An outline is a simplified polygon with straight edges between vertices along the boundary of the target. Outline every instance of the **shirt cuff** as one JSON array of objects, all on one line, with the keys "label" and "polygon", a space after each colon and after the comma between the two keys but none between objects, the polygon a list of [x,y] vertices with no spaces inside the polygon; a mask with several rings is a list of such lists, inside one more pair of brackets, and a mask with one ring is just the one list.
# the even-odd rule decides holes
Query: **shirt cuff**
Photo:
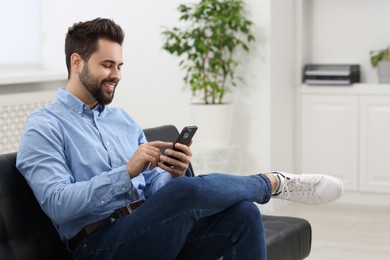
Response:
[{"label": "shirt cuff", "polygon": [[109,176],[110,176],[111,181],[114,193],[115,194],[122,194],[128,191],[134,187],[133,183],[128,173],[126,165],[117,168],[112,171]]}]

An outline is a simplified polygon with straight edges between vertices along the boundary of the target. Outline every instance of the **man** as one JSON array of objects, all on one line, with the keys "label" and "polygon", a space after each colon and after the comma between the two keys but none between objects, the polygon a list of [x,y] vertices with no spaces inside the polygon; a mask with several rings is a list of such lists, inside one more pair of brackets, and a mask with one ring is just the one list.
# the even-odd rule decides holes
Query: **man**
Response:
[{"label": "man", "polygon": [[[75,259],[219,259],[266,259],[266,250],[263,227],[260,212],[253,202],[267,203],[271,196],[309,204],[317,204],[335,200],[342,194],[343,184],[336,178],[325,175],[297,175],[277,172],[247,176],[237,176],[225,174],[210,174],[190,178],[184,176],[191,159],[191,151],[188,146],[177,144],[178,152],[169,148],[173,143],[159,141],[147,142],[141,127],[121,109],[105,106],[112,101],[117,85],[121,79],[123,30],[110,19],[98,19],[74,24],[68,31],[65,43],[65,52],[69,79],[65,89],[58,89],[57,99],[48,107],[36,110],[27,120],[17,159],[17,167],[27,180],[43,210],[52,220],[61,237],[67,244]],[[166,156],[160,154],[160,147],[165,148]],[[164,162],[170,163],[172,167],[164,166]]]}]

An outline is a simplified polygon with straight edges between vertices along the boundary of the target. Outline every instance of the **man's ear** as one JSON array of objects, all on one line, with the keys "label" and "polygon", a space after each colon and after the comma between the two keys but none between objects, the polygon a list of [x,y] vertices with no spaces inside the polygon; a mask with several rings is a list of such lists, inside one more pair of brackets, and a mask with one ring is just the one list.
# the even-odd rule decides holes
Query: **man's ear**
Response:
[{"label": "man's ear", "polygon": [[73,53],[70,57],[70,59],[72,71],[78,74],[81,73],[83,66],[83,60],[81,56],[77,53]]}]

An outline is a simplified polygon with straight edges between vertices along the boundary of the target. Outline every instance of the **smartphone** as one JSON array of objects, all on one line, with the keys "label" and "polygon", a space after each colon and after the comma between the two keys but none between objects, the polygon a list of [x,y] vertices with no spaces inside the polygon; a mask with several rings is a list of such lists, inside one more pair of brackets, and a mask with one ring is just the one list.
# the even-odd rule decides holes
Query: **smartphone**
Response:
[{"label": "smartphone", "polygon": [[[187,126],[183,128],[177,139],[174,143],[172,149],[172,150],[177,151],[181,151],[175,147],[176,142],[177,143],[180,143],[188,146],[191,141],[198,128],[197,126]],[[164,165],[171,167],[172,165],[166,162],[164,162]],[[169,156],[167,157],[174,158],[176,157]]]}]

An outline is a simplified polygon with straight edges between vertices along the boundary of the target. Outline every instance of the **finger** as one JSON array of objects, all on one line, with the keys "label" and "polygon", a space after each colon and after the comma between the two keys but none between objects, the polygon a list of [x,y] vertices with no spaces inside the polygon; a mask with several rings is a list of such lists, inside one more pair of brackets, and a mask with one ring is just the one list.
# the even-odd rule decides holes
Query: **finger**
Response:
[{"label": "finger", "polygon": [[[165,152],[167,156],[168,155],[173,157],[177,160],[184,163],[188,163],[189,165],[191,158],[191,156],[184,153],[185,152],[179,151],[175,151],[171,149],[167,149]],[[189,153],[191,153],[190,151]]]},{"label": "finger", "polygon": [[183,169],[185,170],[177,168],[177,166],[172,166],[170,167],[163,164],[163,162],[159,162],[158,166],[164,170],[168,172],[172,175],[173,178],[186,175],[184,174],[187,168]]},{"label": "finger", "polygon": [[179,150],[181,150],[179,151],[185,154],[185,155],[192,156],[192,152],[190,148],[189,147],[189,146],[183,144],[177,143],[176,143],[175,147]]},{"label": "finger", "polygon": [[174,168],[180,171],[185,171],[188,167],[190,163],[190,157],[186,156],[183,153],[177,152],[174,153],[179,155],[178,156],[170,157],[163,155],[161,155],[160,159],[163,163],[166,162],[173,166],[170,168]]},{"label": "finger", "polygon": [[[178,160],[177,160],[174,158],[173,158],[163,155],[160,156],[160,160],[162,163],[166,163],[173,166],[173,167],[177,164]],[[168,165],[167,167],[169,167]]]},{"label": "finger", "polygon": [[181,174],[185,172],[188,167],[188,164],[181,162],[175,166],[174,169],[181,173]]},{"label": "finger", "polygon": [[150,169],[153,169],[157,164],[160,159],[161,154],[159,149],[155,147],[145,144],[144,144],[139,147],[139,152],[142,159],[141,159],[146,166],[148,166],[149,163],[150,165]]},{"label": "finger", "polygon": [[154,169],[158,164],[160,160],[160,156],[156,157],[157,156],[149,156],[145,157],[146,168],[148,165],[149,167],[149,169]]},{"label": "finger", "polygon": [[160,149],[155,147],[148,144],[144,144],[139,147],[139,149],[140,151],[145,154],[148,155],[155,156],[153,157],[159,158],[159,157],[161,153],[160,154]]}]

